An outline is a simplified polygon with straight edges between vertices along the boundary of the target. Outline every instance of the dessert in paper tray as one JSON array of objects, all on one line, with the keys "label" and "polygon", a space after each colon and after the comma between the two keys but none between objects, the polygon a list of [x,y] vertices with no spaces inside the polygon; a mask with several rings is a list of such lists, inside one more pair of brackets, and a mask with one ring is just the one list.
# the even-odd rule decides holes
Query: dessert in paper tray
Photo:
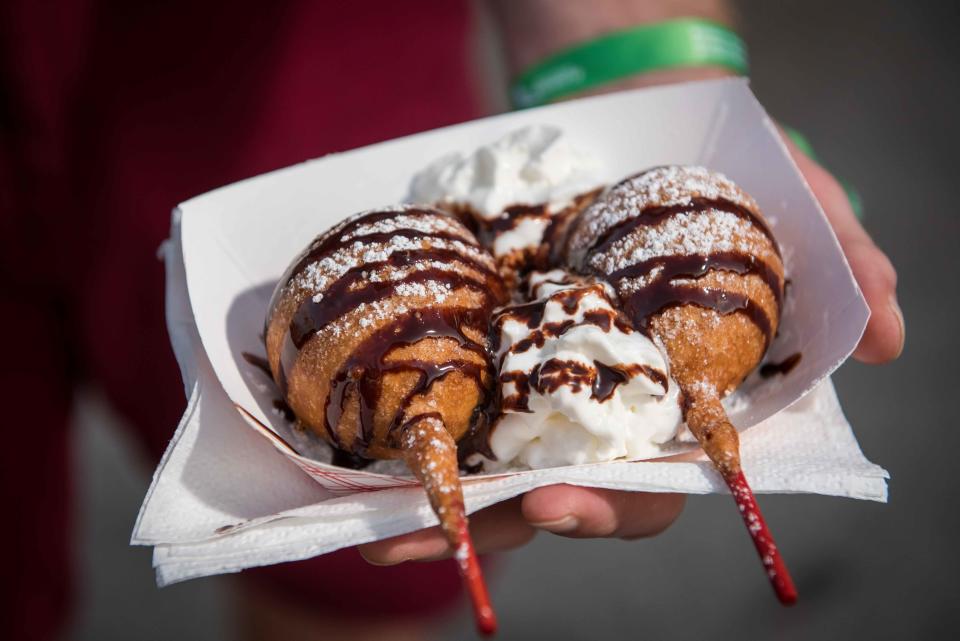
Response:
[{"label": "dessert in paper tray", "polygon": [[[156,544],[160,579],[173,580],[319,553],[429,525],[424,490],[460,562],[482,631],[496,625],[466,526],[466,513],[541,485],[561,482],[627,489],[732,492],[779,599],[791,603],[797,594],[754,500],[747,476],[759,491],[815,491],[883,500],[886,473],[862,458],[834,397],[828,376],[853,351],[869,314],[831,229],[761,108],[742,81],[718,81],[605,96],[477,121],[327,157],[232,185],[183,203],[175,214],[175,237],[167,249],[171,311],[171,330],[186,377],[220,389],[203,391],[234,408],[230,429],[247,422],[242,440],[256,434],[325,489],[314,502],[298,478],[289,496],[238,511],[238,518],[207,531],[156,532],[162,506],[186,500],[190,490],[176,480],[191,456],[169,469],[181,449],[200,450],[202,438],[185,445],[182,434],[212,429],[187,416],[144,504],[133,542]],[[257,531],[297,526],[317,543],[287,535],[284,544],[256,549]],[[339,539],[322,544],[325,511]],[[346,535],[341,526],[352,508],[358,523]],[[383,511],[385,491],[405,504]],[[377,527],[392,517],[400,527]]]}]

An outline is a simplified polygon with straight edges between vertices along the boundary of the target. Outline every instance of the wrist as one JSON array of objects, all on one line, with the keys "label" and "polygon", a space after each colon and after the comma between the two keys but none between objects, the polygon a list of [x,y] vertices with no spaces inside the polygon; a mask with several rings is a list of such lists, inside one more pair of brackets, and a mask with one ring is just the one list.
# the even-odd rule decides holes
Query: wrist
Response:
[{"label": "wrist", "polygon": [[723,78],[736,77],[736,73],[727,68],[715,66],[703,66],[666,69],[639,73],[619,80],[565,96],[558,100],[565,100],[620,91],[653,87],[680,83]]},{"label": "wrist", "polygon": [[685,16],[694,16],[723,25],[733,25],[735,16],[727,0],[662,0],[658,2],[648,2],[633,0],[491,0],[486,4],[499,28],[505,49],[509,75],[513,77],[561,51],[634,25],[653,24]]},{"label": "wrist", "polygon": [[679,18],[658,23],[635,26],[585,41],[542,60],[518,75],[511,85],[511,99],[516,108],[530,107],[573,97],[616,90],[747,73],[747,57],[744,43],[734,32],[720,24],[698,18]]}]

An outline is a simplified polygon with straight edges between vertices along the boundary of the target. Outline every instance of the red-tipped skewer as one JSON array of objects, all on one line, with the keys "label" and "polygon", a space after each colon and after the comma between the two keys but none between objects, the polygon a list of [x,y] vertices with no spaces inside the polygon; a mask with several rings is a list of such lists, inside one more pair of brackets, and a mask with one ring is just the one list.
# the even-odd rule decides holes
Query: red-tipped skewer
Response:
[{"label": "red-tipped skewer", "polygon": [[798,594],[792,579],[759,508],[754,495],[742,471],[738,471],[723,476],[735,500],[742,518],[750,535],[776,595],[781,603],[788,606],[796,602]]},{"label": "red-tipped skewer", "polygon": [[468,531],[466,518],[463,518],[459,537],[460,541],[455,549],[455,556],[461,576],[468,591],[474,612],[476,625],[479,631],[486,636],[494,635],[497,628],[497,621],[475,551],[473,543]]},{"label": "red-tipped skewer", "polygon": [[469,531],[460,481],[455,442],[443,425],[442,420],[437,414],[427,414],[411,420],[405,428],[402,442],[407,464],[423,485],[428,498],[440,522],[440,526],[453,550],[460,574],[468,593],[474,612],[476,625],[481,634],[488,636],[494,634],[497,628],[497,621]]},{"label": "red-tipped skewer", "polygon": [[798,594],[795,586],[759,508],[752,490],[743,473],[740,460],[738,433],[727,417],[718,394],[710,389],[701,386],[688,391],[685,415],[687,424],[726,483],[732,494],[776,595],[782,604],[791,605],[796,602]]}]

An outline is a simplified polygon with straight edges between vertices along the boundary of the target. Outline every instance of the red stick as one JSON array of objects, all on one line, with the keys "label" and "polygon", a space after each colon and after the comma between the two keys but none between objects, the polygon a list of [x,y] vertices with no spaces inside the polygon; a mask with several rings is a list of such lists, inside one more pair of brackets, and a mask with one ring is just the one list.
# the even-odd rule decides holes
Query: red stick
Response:
[{"label": "red stick", "polygon": [[475,620],[478,630],[485,636],[491,636],[496,632],[497,623],[485,582],[483,578],[476,553],[464,518],[458,536],[459,542],[455,550],[455,556],[461,576],[469,594],[475,615]]},{"label": "red stick", "polygon": [[736,502],[742,517],[777,597],[782,604],[788,606],[795,603],[798,595],[792,579],[761,513],[753,493],[742,471],[723,476]]},{"label": "red stick", "polygon": [[412,419],[404,426],[401,441],[407,464],[422,484],[449,544],[453,548],[459,571],[472,603],[478,630],[484,635],[491,635],[496,631],[497,622],[469,531],[459,475],[455,442],[444,426],[439,414],[423,414]]}]

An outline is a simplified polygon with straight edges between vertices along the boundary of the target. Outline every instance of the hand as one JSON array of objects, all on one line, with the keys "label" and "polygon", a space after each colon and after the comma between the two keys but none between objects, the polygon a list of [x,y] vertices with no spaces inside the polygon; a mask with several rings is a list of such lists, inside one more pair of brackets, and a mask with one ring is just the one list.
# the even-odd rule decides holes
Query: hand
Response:
[{"label": "hand", "polygon": [[[663,531],[679,516],[685,501],[684,495],[636,493],[558,485],[536,489],[522,496],[490,507],[471,516],[470,527],[478,553],[507,550],[527,544],[540,529],[571,538],[612,537],[631,539],[653,536]],[[854,215],[844,191],[830,173],[800,151],[788,138],[784,137],[786,144],[830,222],[871,310],[871,318],[853,357],[866,363],[884,363],[897,358],[903,348],[905,333],[904,320],[896,298],[896,272],[887,256],[876,246]],[[360,553],[372,564],[391,565],[410,560],[435,560],[452,556],[440,529],[435,527],[359,546]],[[678,69],[636,77],[591,93],[724,76],[727,72],[714,69]]]},{"label": "hand", "polygon": [[797,165],[823,209],[832,226],[871,311],[871,316],[863,337],[854,354],[855,358],[865,363],[879,364],[895,360],[902,351],[905,339],[905,324],[896,296],[897,274],[890,260],[874,243],[855,216],[844,191],[832,175],[798,149],[788,138],[783,136]]},{"label": "hand", "polygon": [[[530,541],[539,529],[572,538],[611,537],[631,539],[653,536],[663,531],[680,515],[686,498],[680,494],[636,493],[563,485],[535,489],[520,497],[494,505],[470,516],[470,528],[478,553],[506,550],[521,546]],[[436,560],[451,556],[446,540],[437,526],[408,534],[359,546],[360,552],[369,562],[380,565],[391,565],[410,560]]]},{"label": "hand", "polygon": [[[871,311],[871,316],[863,337],[853,355],[856,359],[869,364],[882,364],[896,359],[902,351],[905,340],[905,328],[904,319],[896,297],[897,274],[889,258],[874,243],[855,216],[845,192],[832,175],[804,153],[785,135],[780,132],[794,160],[820,204],[832,226]],[[606,93],[613,90],[634,89],[681,82],[704,80],[729,76],[729,71],[713,68],[679,68],[635,76],[582,94],[587,95]]]},{"label": "hand", "polygon": [[[660,533],[680,515],[684,502],[683,495],[634,493],[560,485],[535,489],[525,495],[480,511],[471,517],[471,531],[479,553],[511,549],[528,543],[539,529],[574,538],[597,537],[642,538]],[[792,155],[832,225],[871,310],[870,322],[854,356],[865,363],[882,363],[895,359],[902,351],[905,333],[903,317],[896,299],[896,273],[889,259],[873,242],[854,215],[844,191],[829,173],[801,152],[789,139],[785,139]],[[449,557],[450,553],[445,538],[436,527],[360,546],[361,555],[374,564],[394,564],[409,560],[431,560]]]}]

